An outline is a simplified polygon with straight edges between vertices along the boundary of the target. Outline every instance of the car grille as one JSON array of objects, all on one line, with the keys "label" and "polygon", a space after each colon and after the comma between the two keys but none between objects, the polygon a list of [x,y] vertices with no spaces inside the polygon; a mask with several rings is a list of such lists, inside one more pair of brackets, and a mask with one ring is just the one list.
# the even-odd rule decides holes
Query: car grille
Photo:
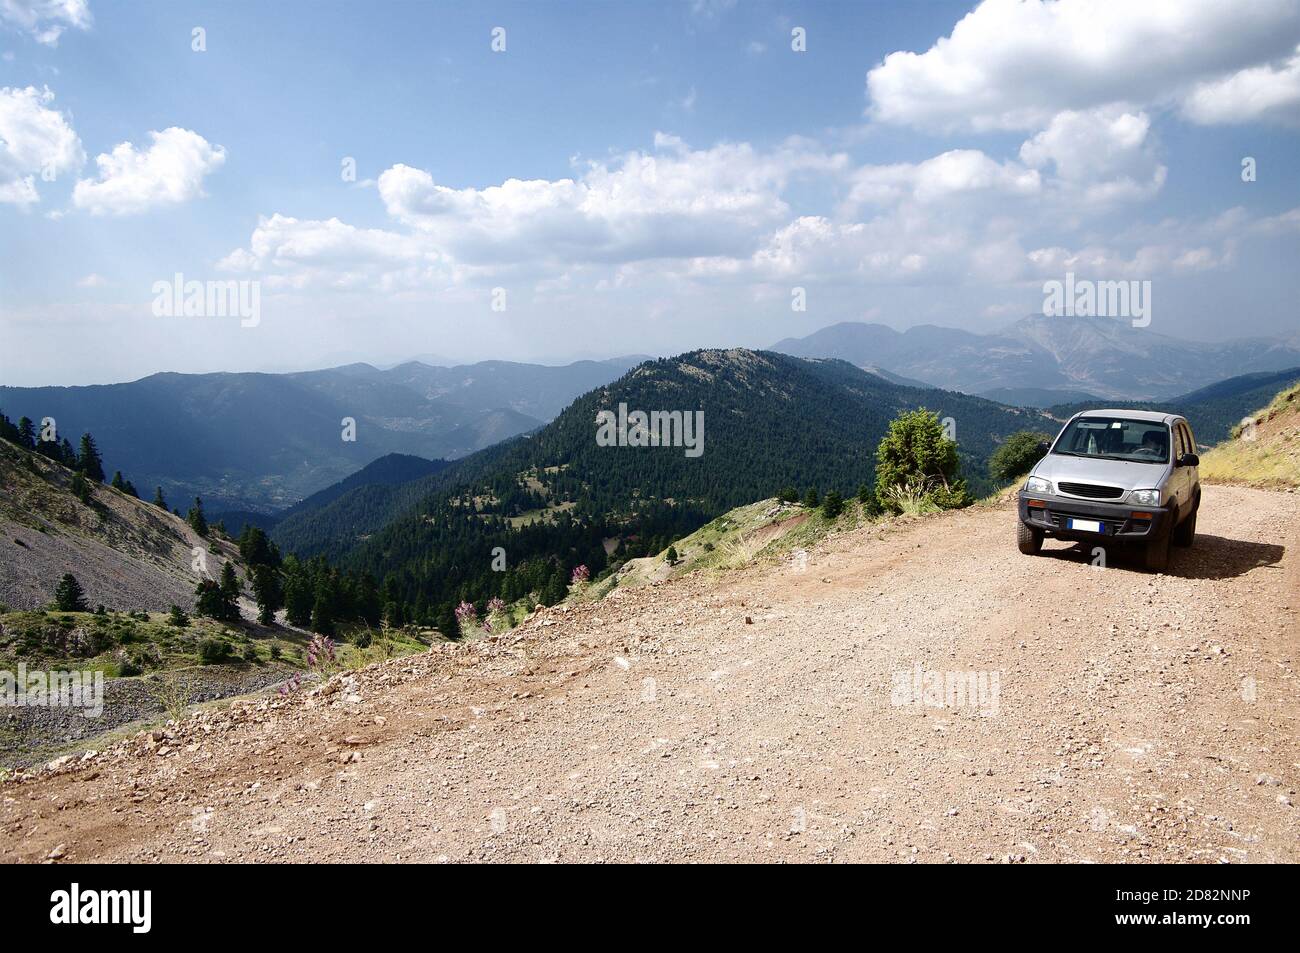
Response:
[{"label": "car grille", "polygon": [[1125,492],[1123,488],[1082,483],[1061,482],[1057,484],[1061,492],[1074,496],[1096,499],[1117,499],[1123,496]]}]

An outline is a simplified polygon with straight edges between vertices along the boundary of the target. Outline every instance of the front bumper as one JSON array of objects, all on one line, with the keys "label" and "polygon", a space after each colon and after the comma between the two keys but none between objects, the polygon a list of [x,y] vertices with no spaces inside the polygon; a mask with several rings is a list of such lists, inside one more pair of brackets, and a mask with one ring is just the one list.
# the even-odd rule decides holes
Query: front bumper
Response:
[{"label": "front bumper", "polygon": [[[1022,523],[1049,536],[1070,540],[1089,541],[1103,538],[1139,542],[1157,539],[1170,529],[1172,510],[1166,507],[1147,507],[1077,499],[1044,493],[1031,493],[1023,490],[1018,493],[1018,515]],[[1071,517],[1101,522],[1101,533],[1068,528]],[[1134,514],[1151,514],[1148,519]]]}]

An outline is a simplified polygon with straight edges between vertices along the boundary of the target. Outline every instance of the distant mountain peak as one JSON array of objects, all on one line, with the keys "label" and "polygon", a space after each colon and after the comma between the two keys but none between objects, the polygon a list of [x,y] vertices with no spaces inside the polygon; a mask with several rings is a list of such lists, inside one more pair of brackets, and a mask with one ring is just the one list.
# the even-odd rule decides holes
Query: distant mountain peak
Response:
[{"label": "distant mountain peak", "polygon": [[974,394],[999,391],[1087,393],[1110,399],[1147,400],[1174,396],[1231,376],[1256,371],[1277,371],[1300,363],[1300,340],[1250,339],[1214,343],[1180,340],[1157,327],[1135,328],[1127,319],[1028,315],[995,332],[980,334],[958,329],[917,324],[901,334],[882,325],[842,321],[802,338],[786,338],[771,349],[800,357],[840,357],[860,367],[871,367]]}]

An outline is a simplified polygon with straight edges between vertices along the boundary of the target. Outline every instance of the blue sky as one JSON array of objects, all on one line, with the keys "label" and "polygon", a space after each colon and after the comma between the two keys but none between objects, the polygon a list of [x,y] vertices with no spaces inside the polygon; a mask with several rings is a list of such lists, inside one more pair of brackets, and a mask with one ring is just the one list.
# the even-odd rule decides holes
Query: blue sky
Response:
[{"label": "blue sky", "polygon": [[[289,369],[425,355],[548,361],[732,345],[759,346],[847,319],[993,330],[1041,309],[1043,282],[1072,272],[1099,280],[1152,280],[1155,332],[1194,339],[1296,334],[1300,240],[1300,9],[1294,0],[1259,0],[1244,11],[1198,0],[1175,3],[788,3],[105,3],[94,0],[0,0],[0,379],[11,385],[126,380],[156,371]],[[155,316],[153,286],[180,272],[190,281],[258,281],[260,319]],[[792,288],[806,288],[807,311],[791,310]],[[340,176],[344,157],[356,159],[357,182]],[[505,28],[505,52],[491,50],[493,27]],[[1257,162],[1256,181],[1241,181],[1245,156]],[[805,32],[806,52],[790,49],[795,28]],[[492,310],[493,289],[504,289],[505,311]],[[194,28],[203,28],[206,50],[192,50]]]}]

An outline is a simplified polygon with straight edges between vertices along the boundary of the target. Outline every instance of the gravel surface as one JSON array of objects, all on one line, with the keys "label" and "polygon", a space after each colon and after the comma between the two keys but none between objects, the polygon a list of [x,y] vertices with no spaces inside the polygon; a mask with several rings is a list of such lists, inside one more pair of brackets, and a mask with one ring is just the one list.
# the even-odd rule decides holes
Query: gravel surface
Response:
[{"label": "gravel surface", "polygon": [[[1017,553],[1011,507],[980,508],[845,533],[810,551],[803,572],[793,562],[615,592],[602,603],[540,613],[503,637],[378,665],[288,698],[242,703],[0,785],[0,859],[11,861],[498,861],[1295,862],[1300,859],[1296,661],[1300,588],[1300,495],[1211,485],[1205,489],[1196,548],[1174,551],[1168,574],[1151,575],[1114,552],[1103,569],[1081,548],[1051,541],[1039,558]],[[930,673],[971,678],[968,697],[912,697],[914,677],[925,687]]]}]

